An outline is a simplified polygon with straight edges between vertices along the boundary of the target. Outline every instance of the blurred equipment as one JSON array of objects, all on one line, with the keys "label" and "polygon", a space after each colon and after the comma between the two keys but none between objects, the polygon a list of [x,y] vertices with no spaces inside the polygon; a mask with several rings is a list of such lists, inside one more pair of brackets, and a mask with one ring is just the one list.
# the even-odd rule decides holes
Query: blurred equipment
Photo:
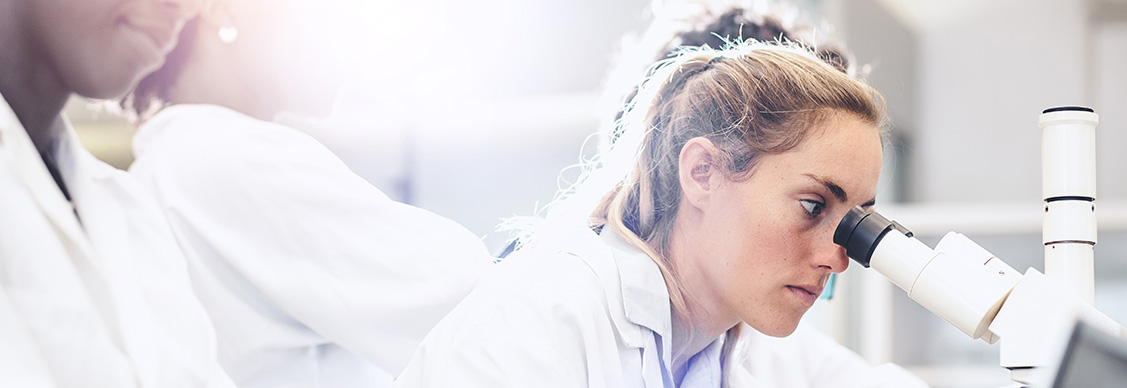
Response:
[{"label": "blurred equipment", "polygon": [[1011,380],[1029,385],[1039,376],[1034,369],[1054,365],[1059,356],[1056,339],[1063,337],[1078,320],[1126,339],[1127,329],[1093,307],[1093,247],[1096,241],[1094,131],[1099,119],[1092,109],[1083,107],[1059,107],[1045,110],[1039,119],[1043,134],[1043,192],[1044,196],[1043,241],[1045,245],[1046,275],[1030,267],[1023,275],[965,236],[951,231],[932,249],[914,238],[909,230],[877,213],[870,213],[856,206],[844,218],[835,231],[834,242],[846,248],[848,255],[866,268],[873,268],[908,293],[909,297],[972,337],[992,343],[1002,339],[1000,365],[1011,370]]},{"label": "blurred equipment", "polygon": [[1101,388],[1122,387],[1127,381],[1127,342],[1081,322],[1075,326],[1052,384],[1051,388]]}]

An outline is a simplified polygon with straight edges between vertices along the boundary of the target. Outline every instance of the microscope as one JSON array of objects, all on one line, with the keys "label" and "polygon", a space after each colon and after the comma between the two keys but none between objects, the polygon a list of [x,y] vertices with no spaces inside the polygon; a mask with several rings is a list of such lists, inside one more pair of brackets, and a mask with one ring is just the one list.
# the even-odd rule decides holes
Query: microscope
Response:
[{"label": "microscope", "polygon": [[1094,299],[1093,249],[1097,238],[1096,216],[1095,131],[1099,116],[1089,107],[1064,106],[1044,110],[1039,119],[1042,135],[1043,240],[1045,252],[1045,274],[1031,267],[1022,274],[962,234],[950,231],[933,249],[915,238],[907,228],[878,214],[855,206],[843,219],[835,231],[834,242],[846,248],[848,256],[866,268],[872,268],[907,292],[908,296],[971,337],[993,344],[1001,340],[1000,365],[1010,370],[1012,381],[1024,384],[1040,383],[1038,371],[1059,362],[1059,338],[1068,334],[1078,320],[1120,338],[1127,338],[1127,329],[1093,307]]}]

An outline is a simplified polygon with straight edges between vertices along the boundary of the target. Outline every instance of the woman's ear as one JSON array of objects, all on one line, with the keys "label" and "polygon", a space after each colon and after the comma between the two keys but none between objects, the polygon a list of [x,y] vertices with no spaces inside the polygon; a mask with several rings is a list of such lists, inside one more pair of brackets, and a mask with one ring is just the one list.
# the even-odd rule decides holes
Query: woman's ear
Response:
[{"label": "woman's ear", "polygon": [[684,199],[693,207],[700,208],[706,206],[712,194],[723,177],[722,171],[715,165],[715,161],[719,160],[721,150],[712,141],[702,137],[697,137],[689,140],[682,148],[679,157],[679,177]]}]

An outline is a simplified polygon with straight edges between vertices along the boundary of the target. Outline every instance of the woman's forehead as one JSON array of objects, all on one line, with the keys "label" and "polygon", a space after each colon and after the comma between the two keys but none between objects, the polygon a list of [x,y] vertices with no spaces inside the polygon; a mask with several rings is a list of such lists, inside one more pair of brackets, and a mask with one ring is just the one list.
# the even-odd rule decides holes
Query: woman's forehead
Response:
[{"label": "woman's forehead", "polygon": [[846,116],[838,116],[843,119],[824,120],[823,128],[815,128],[815,132],[792,150],[777,154],[764,156],[759,167],[776,170],[795,180],[813,181],[828,187],[832,186],[845,191],[850,199],[859,199],[864,196],[870,198],[880,173],[883,154],[882,143],[878,129],[874,126],[854,117]]}]

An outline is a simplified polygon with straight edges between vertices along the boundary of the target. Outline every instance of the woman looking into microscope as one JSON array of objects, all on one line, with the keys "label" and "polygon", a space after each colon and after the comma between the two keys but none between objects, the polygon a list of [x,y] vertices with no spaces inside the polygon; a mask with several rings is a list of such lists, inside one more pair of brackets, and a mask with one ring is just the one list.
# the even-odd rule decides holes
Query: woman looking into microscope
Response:
[{"label": "woman looking into microscope", "polygon": [[660,63],[627,106],[614,143],[589,165],[577,188],[553,207],[546,221],[522,239],[526,245],[493,272],[429,334],[396,384],[401,387],[484,386],[632,387],[649,386],[720,387],[734,369],[725,364],[742,322],[770,336],[789,336],[819,294],[829,274],[844,271],[849,259],[831,238],[838,221],[853,205],[872,206],[881,164],[882,100],[876,92],[799,47],[746,42],[722,50],[694,49]]},{"label": "woman looking into microscope", "polygon": [[[732,0],[729,4],[696,2],[669,4],[654,10],[655,19],[643,34],[625,47],[619,65],[610,73],[612,78],[608,83],[609,100],[622,101],[622,95],[633,96],[637,91],[636,75],[644,72],[648,63],[672,57],[685,47],[722,47],[728,42],[752,39],[766,42],[787,41],[800,43],[813,49],[817,56],[846,74],[858,78],[854,56],[841,44],[828,39],[827,35],[795,19],[796,11],[782,3],[771,6]],[[780,338],[766,335],[742,323],[738,341],[732,348],[731,361],[736,386],[814,387],[919,387],[927,384],[897,365],[889,363],[873,366],[855,352],[839,344],[805,319],[790,336]],[[834,295],[832,276],[821,296]],[[622,103],[615,104],[615,122],[623,116]],[[605,135],[614,143],[614,132],[609,129]]]}]

